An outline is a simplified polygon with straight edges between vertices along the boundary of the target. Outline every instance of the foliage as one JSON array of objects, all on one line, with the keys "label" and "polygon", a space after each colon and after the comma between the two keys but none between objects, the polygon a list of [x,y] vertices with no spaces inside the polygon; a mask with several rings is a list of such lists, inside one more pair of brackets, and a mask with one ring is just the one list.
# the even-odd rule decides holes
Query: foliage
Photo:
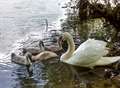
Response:
[{"label": "foliage", "polygon": [[77,17],[78,16],[69,16],[62,22],[61,26],[64,32],[65,31],[71,31],[69,30],[73,31],[71,30],[76,31],[77,25],[79,21]]},{"label": "foliage", "polygon": [[79,17],[81,21],[92,19],[99,18],[104,18],[106,22],[106,24],[110,23],[109,24],[114,26],[115,27],[113,35],[112,40],[115,40],[112,42],[115,42],[118,38],[118,34],[120,31],[120,25],[119,27],[120,23],[120,4],[118,0],[113,0],[113,2],[110,1],[112,0],[102,0],[102,3],[98,3],[101,1],[99,0],[76,0],[78,1],[77,6],[79,14]]},{"label": "foliage", "polygon": [[[120,29],[120,4],[118,0],[113,0],[110,2],[111,0],[102,0],[102,3],[100,3],[100,0],[71,0],[66,4],[65,4],[64,8],[66,9],[66,13],[67,17],[63,22],[62,24],[62,28],[67,31],[71,31],[72,29],[75,33],[77,32],[80,36],[81,40],[85,40],[89,37],[93,37],[97,39],[101,39],[106,40],[106,41],[111,40],[111,42],[114,42],[119,40],[118,36]],[[99,23],[98,19],[103,21],[101,21],[102,24]],[[97,31],[92,31],[95,30]]]},{"label": "foliage", "polygon": [[[120,40],[119,42],[120,36],[120,1],[118,0],[70,0],[69,2],[65,4],[64,8],[66,9],[66,14],[67,18],[63,21],[62,26],[61,24],[63,30],[65,31],[74,32],[75,34],[79,34],[80,38],[80,41],[84,42],[85,40],[89,38],[93,38],[106,41],[109,42],[108,45],[111,49],[112,53],[111,52],[112,57],[114,55],[119,55],[115,53],[119,51],[120,51],[118,47],[120,47]],[[112,51],[114,50],[115,52]],[[117,43],[117,47],[116,45]]]}]

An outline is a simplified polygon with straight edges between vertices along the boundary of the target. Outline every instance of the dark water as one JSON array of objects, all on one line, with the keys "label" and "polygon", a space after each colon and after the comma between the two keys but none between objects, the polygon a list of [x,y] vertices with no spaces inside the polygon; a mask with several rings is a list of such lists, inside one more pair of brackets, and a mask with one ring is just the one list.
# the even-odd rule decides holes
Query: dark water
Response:
[{"label": "dark water", "polygon": [[[37,41],[42,38],[43,38],[45,30],[45,19],[48,19],[49,25],[49,29],[56,29],[59,27],[56,27],[58,18],[62,15],[62,11],[59,6],[62,1],[63,4],[64,0],[0,0],[0,9],[1,7],[0,14],[0,88],[118,88],[109,80],[105,80],[103,76],[104,69],[103,68],[95,69],[92,71],[96,73],[92,73],[88,71],[90,70],[86,70],[82,68],[72,67],[66,64],[56,61],[60,58],[55,58],[58,59],[52,62],[48,61],[49,62],[34,63],[32,67],[33,69],[33,76],[31,77],[27,76],[29,75],[27,71],[25,66],[22,66],[11,63],[10,59],[10,55],[12,51],[18,54],[20,51],[19,49],[24,46],[28,46],[32,45],[30,41]],[[37,43],[33,44],[34,45]]]}]

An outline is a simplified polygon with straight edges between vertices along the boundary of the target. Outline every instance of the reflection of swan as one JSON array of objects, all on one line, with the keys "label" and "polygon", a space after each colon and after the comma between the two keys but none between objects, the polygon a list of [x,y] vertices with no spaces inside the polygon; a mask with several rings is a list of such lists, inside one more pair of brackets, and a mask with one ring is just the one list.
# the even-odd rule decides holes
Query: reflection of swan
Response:
[{"label": "reflection of swan", "polygon": [[63,41],[64,40],[67,40],[68,45],[68,49],[66,53],[63,54],[60,59],[62,61],[69,64],[79,66],[93,68],[94,66],[98,66],[107,65],[113,63],[119,60],[120,60],[120,56],[112,57],[104,57],[108,52],[106,48],[106,42],[98,40],[90,39],[89,39],[83,43],[78,47],[76,51],[75,50],[75,45],[72,37],[69,33],[65,32],[62,36]]},{"label": "reflection of swan", "polygon": [[120,73],[119,69],[105,69],[105,76],[104,74],[105,79],[110,79],[113,84],[118,88],[120,88]]},{"label": "reflection of swan", "polygon": [[117,87],[115,88],[120,88],[120,75],[118,75],[111,78],[111,83],[115,85]]}]

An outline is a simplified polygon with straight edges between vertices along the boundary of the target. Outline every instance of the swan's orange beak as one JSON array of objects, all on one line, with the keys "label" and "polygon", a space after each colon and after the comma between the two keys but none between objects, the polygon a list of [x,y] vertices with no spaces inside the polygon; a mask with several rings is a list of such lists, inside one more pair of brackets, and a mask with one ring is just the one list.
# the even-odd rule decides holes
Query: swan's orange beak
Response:
[{"label": "swan's orange beak", "polygon": [[66,40],[65,40],[64,36],[60,36],[58,40],[59,42],[60,47],[61,46],[64,51],[66,51],[68,49],[68,45]]},{"label": "swan's orange beak", "polygon": [[58,40],[60,44],[64,44],[63,43],[65,40],[63,36],[60,36]]},{"label": "swan's orange beak", "polygon": [[62,45],[63,39],[63,37],[61,35],[58,40],[58,43]]},{"label": "swan's orange beak", "polygon": [[63,38],[63,36],[60,36],[59,39],[60,42]]}]

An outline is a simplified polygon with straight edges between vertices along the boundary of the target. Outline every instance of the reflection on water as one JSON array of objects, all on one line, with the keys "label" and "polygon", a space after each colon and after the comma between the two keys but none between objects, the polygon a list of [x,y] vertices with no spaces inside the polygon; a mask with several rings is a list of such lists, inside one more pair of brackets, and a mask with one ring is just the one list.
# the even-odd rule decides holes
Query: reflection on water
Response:
[{"label": "reflection on water", "polygon": [[84,68],[76,67],[72,67],[66,64],[60,63],[53,63],[55,64],[50,65],[52,64],[48,64],[45,66],[46,74],[48,77],[48,83],[43,87],[46,88],[118,88],[113,84],[112,84],[110,80],[105,80],[104,77],[104,68],[100,67],[96,68],[93,70],[92,71],[94,72],[92,72],[89,70]]},{"label": "reflection on water", "polygon": [[[120,87],[116,87],[114,83],[113,84],[111,80],[105,80],[104,75],[104,68],[102,67],[96,67],[96,68],[92,70],[84,68],[70,66],[70,65],[60,62],[58,62],[58,58],[49,61],[37,63],[34,63],[32,66],[33,72],[33,76],[31,77],[27,76],[29,75],[27,71],[25,66],[14,65],[13,67],[9,67],[5,66],[2,65],[0,71],[0,82],[3,82],[1,83],[0,84],[0,88],[118,88]],[[2,70],[5,69],[7,70]]]}]

